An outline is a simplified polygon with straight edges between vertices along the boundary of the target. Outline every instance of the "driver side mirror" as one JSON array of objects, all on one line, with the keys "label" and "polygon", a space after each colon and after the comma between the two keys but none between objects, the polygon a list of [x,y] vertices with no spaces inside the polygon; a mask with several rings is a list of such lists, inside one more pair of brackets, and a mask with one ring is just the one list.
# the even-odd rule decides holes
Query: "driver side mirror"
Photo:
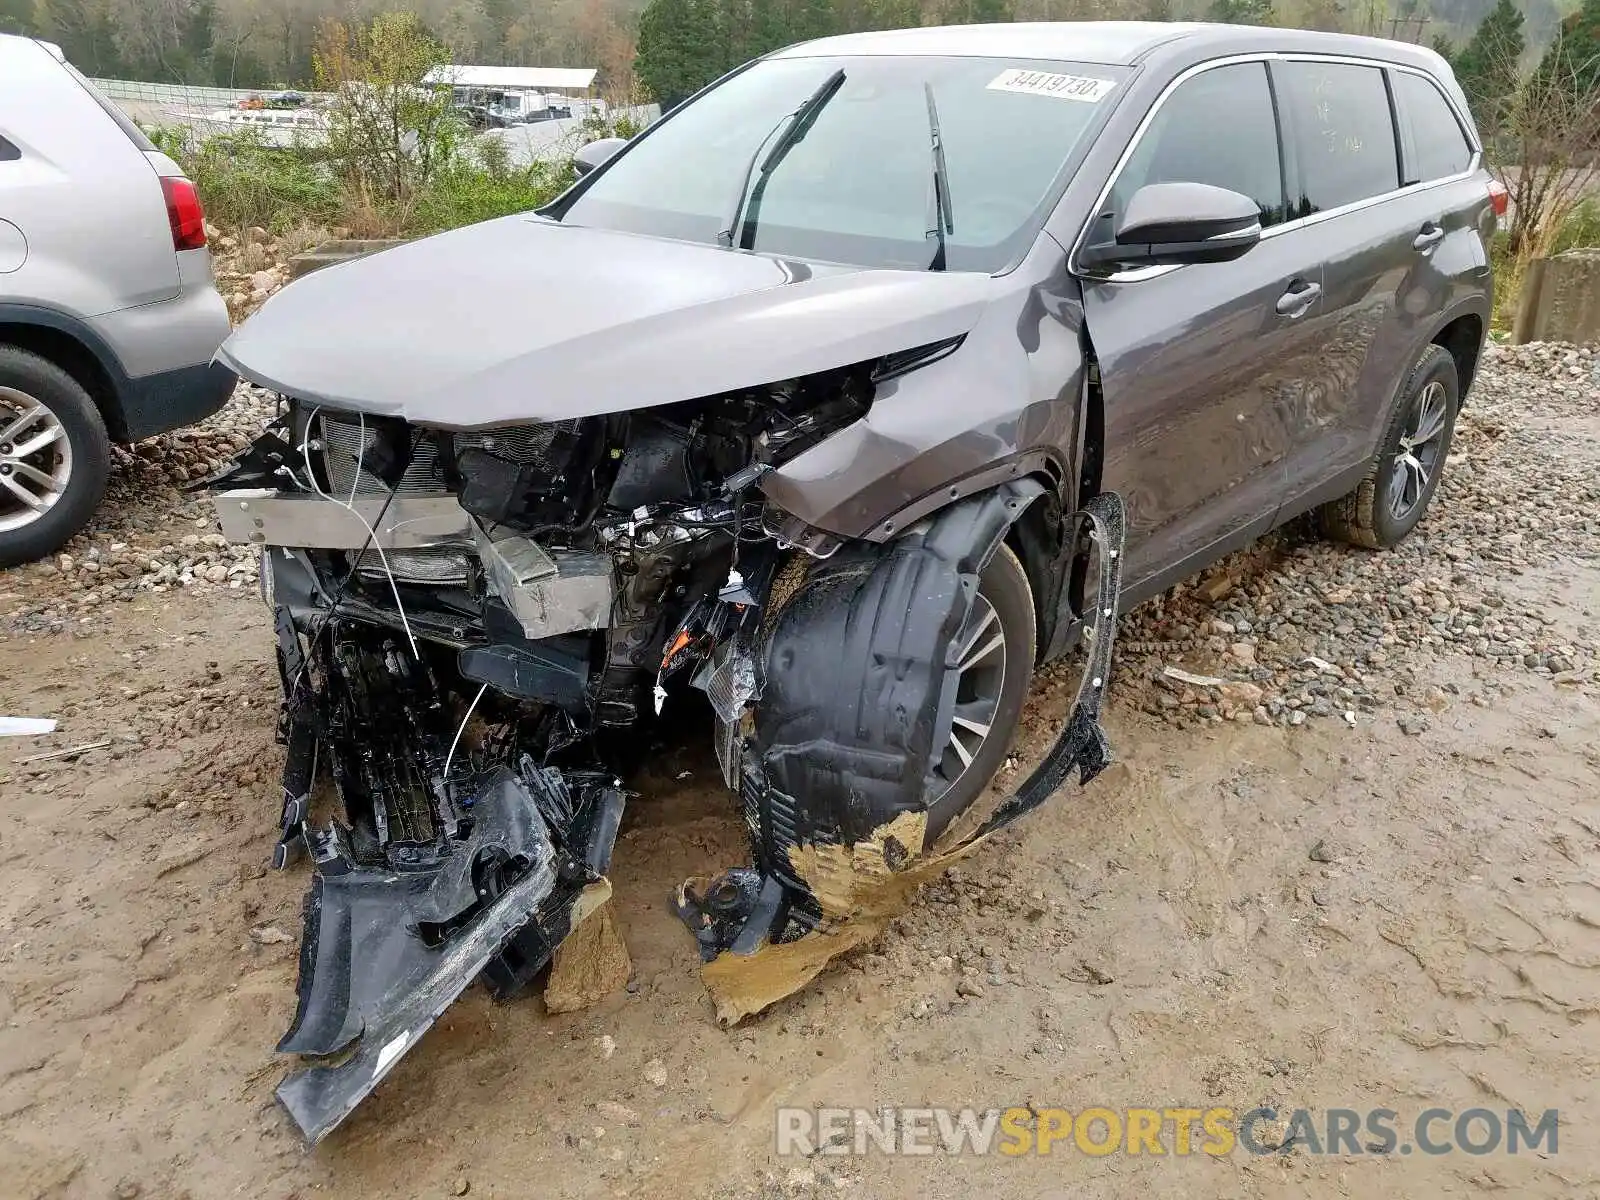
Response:
[{"label": "driver side mirror", "polygon": [[590,142],[582,147],[574,154],[573,163],[577,175],[581,177],[590,173],[605,163],[626,145],[627,139],[616,137],[609,137]]},{"label": "driver side mirror", "polygon": [[1262,232],[1259,208],[1253,199],[1228,189],[1192,182],[1146,184],[1133,194],[1115,229],[1114,242],[1087,246],[1079,257],[1082,265],[1175,265],[1229,261],[1240,257],[1259,242]]}]

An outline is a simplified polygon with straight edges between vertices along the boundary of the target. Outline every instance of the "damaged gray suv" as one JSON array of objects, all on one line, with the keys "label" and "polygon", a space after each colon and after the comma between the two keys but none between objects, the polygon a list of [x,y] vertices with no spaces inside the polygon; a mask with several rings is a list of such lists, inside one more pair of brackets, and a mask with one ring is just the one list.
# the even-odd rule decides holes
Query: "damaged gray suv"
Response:
[{"label": "damaged gray suv", "polygon": [[[1116,613],[1296,515],[1314,511],[1329,534],[1376,549],[1407,536],[1435,491],[1491,312],[1486,243],[1506,197],[1487,175],[1461,92],[1440,57],[1411,45],[1273,29],[1094,23],[864,33],[788,48],[731,73],[631,141],[586,146],[577,183],[545,209],[444,234],[307,277],[271,300],[223,346],[225,364],[283,397],[280,417],[215,487],[224,532],[263,548],[263,588],[275,615],[287,753],[279,864],[312,859],[296,1018],[280,1049],[314,1058],[279,1094],[309,1138],[333,1128],[474,978],[505,996],[528,986],[566,935],[599,906],[641,729],[680,693],[709,700],[715,753],[749,829],[752,862],[682,886],[676,900],[714,979],[779,954],[788,980],[808,979],[869,911],[862,888],[917,873],[1037,805],[1072,772],[1085,782],[1107,761],[1099,720]],[[1072,652],[1084,659],[1075,705],[1036,771],[978,821],[1037,666]]]}]

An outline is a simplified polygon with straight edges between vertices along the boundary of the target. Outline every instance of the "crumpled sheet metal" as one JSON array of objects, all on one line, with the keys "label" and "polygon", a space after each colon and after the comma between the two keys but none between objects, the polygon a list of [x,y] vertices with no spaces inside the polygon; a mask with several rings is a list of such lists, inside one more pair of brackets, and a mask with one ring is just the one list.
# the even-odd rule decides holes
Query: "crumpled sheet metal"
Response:
[{"label": "crumpled sheet metal", "polygon": [[702,981],[713,1000],[718,1021],[727,1027],[806,986],[835,957],[873,940],[906,906],[915,891],[985,843],[992,831],[980,829],[946,847],[924,854],[927,812],[905,812],[875,830],[870,838],[850,845],[802,845],[790,852],[791,865],[823,908],[824,925],[792,942],[765,944],[750,956],[726,952],[701,967]]}]

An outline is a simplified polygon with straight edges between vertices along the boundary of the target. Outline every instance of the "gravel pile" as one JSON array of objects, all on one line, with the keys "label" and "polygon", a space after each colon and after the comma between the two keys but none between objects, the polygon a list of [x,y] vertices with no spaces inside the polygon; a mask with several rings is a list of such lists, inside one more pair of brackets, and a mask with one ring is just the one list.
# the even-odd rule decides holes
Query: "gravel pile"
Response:
[{"label": "gravel pile", "polygon": [[1409,733],[1427,728],[1426,708],[1441,709],[1452,701],[1447,692],[1415,684],[1427,657],[1455,653],[1560,681],[1600,681],[1600,636],[1557,634],[1555,614],[1517,593],[1515,578],[1536,567],[1600,563],[1600,363],[1592,349],[1537,344],[1513,348],[1489,347],[1456,431],[1444,477],[1425,520],[1405,543],[1391,552],[1373,552],[1323,541],[1307,519],[1218,564],[1203,575],[1124,616],[1119,629],[1118,691],[1122,698],[1178,724],[1232,720],[1295,726],[1317,717],[1348,721],[1400,697],[1412,711],[1400,719]]},{"label": "gravel pile", "polygon": [[0,636],[72,629],[89,633],[106,608],[145,592],[160,592],[175,588],[230,589],[253,587],[259,569],[256,550],[229,545],[217,531],[211,503],[204,494],[180,490],[220,472],[261,430],[275,413],[276,398],[263,390],[241,382],[227,406],[200,425],[113,450],[112,472],[106,499],[89,527],[49,560],[0,572]]}]

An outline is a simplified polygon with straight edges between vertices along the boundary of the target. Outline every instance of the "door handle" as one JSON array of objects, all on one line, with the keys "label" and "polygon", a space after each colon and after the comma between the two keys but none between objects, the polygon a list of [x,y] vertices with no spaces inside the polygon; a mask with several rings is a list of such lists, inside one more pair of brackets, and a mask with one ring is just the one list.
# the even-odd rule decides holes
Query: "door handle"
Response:
[{"label": "door handle", "polygon": [[1297,285],[1292,285],[1276,302],[1276,310],[1279,315],[1294,318],[1301,316],[1321,294],[1321,288],[1319,284],[1297,281]]},{"label": "door handle", "polygon": [[1415,250],[1422,251],[1428,250],[1442,240],[1445,235],[1444,229],[1435,222],[1429,221],[1423,225],[1412,241],[1412,245]]}]

